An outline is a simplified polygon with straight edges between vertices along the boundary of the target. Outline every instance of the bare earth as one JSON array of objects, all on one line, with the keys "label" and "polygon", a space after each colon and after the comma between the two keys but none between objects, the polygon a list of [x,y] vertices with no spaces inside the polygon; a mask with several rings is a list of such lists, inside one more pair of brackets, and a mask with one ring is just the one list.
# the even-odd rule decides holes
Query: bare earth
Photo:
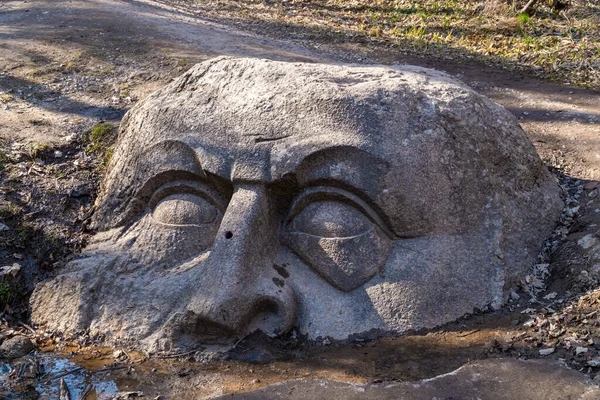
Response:
[{"label": "bare earth", "polygon": [[[600,179],[600,93],[573,87],[560,86],[474,65],[455,65],[405,56],[386,49],[364,46],[310,42],[307,47],[280,39],[262,37],[205,21],[195,16],[159,3],[147,0],[100,0],[90,1],[42,0],[38,1],[4,1],[0,6],[0,90],[13,93],[14,99],[0,106],[0,133],[4,138],[42,142],[55,142],[65,135],[65,126],[81,118],[117,120],[131,104],[179,74],[192,64],[217,55],[245,56],[311,62],[341,62],[399,64],[409,63],[445,70],[506,107],[520,118],[543,158],[553,165],[564,169],[567,174],[584,179]],[[45,121],[44,125],[30,123],[37,120]]]},{"label": "bare earth", "polygon": [[[267,38],[210,22],[184,10],[171,7],[168,1],[136,0],[51,0],[21,1],[3,0],[0,4],[0,149],[16,159],[42,145],[64,150],[66,154],[49,158],[44,164],[28,161],[26,177],[17,174],[18,163],[10,172],[10,180],[21,179],[20,198],[36,198],[35,185],[69,191],[72,198],[81,199],[72,192],[100,178],[95,172],[84,173],[85,158],[78,138],[98,122],[107,120],[117,125],[124,113],[138,101],[200,61],[219,55],[243,56],[308,62],[351,63],[414,64],[446,71],[502,105],[518,117],[544,160],[551,166],[576,179],[600,180],[600,92],[554,84],[476,65],[458,65],[407,56],[385,48],[365,45],[312,41],[301,43],[286,41],[271,29]],[[374,343],[356,343],[348,347],[328,347],[294,350],[292,358],[263,365],[246,364],[242,356],[240,361],[204,365],[179,361],[152,360],[135,367],[140,376],[126,372],[109,377],[119,383],[119,390],[142,390],[176,399],[194,392],[194,398],[254,389],[272,383],[297,377],[324,378],[364,383],[401,376],[408,380],[426,378],[450,371],[473,359],[506,355],[513,357],[539,355],[526,345],[547,346],[521,327],[528,317],[520,312],[530,304],[516,302],[499,316],[483,314],[428,334]],[[89,349],[80,353],[74,361],[93,369],[119,357]],[[593,212],[600,204],[592,186],[581,194],[589,197],[587,226],[600,222],[600,214]],[[66,176],[51,175],[53,166],[67,165]],[[0,253],[3,264],[11,264],[21,258]],[[3,188],[0,192],[2,204],[16,194]],[[63,235],[72,235],[76,224],[65,223]],[[584,226],[565,231],[564,237],[576,231],[587,233]],[[76,204],[86,211],[94,197],[92,189],[87,204]],[[53,212],[48,204],[36,218]],[[83,213],[72,207],[67,219]],[[558,298],[569,288],[557,286]],[[142,359],[144,355],[132,355],[132,359]],[[569,357],[557,350],[557,356]]]}]

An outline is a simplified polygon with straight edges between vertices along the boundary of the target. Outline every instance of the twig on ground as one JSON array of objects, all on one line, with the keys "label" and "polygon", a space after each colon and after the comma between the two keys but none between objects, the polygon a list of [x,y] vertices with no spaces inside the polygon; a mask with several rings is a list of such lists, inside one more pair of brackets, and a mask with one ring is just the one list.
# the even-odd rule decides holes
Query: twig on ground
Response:
[{"label": "twig on ground", "polygon": [[133,359],[132,358],[128,352],[124,349],[122,349],[123,352],[127,357],[130,363],[134,363]]},{"label": "twig on ground", "polygon": [[534,7],[538,0],[529,0],[527,4],[520,10],[519,14],[530,14],[530,13]]},{"label": "twig on ground", "polygon": [[51,377],[41,383],[46,384],[47,384],[54,380],[58,379],[71,374],[76,373],[85,369],[83,367],[79,367],[74,369],[73,369],[60,374],[53,377]]},{"label": "twig on ground", "polygon": [[59,400],[71,400],[70,392],[68,387],[63,377],[60,381],[59,392]]},{"label": "twig on ground", "polygon": [[465,337],[480,331],[482,329],[476,329],[469,331],[462,334],[459,334],[458,337]]},{"label": "twig on ground", "polygon": [[25,328],[34,334],[36,333],[35,329],[32,328],[32,327],[21,321],[18,321],[18,324],[23,327]]},{"label": "twig on ground", "polygon": [[233,346],[233,348],[237,348],[235,347],[249,335],[247,334],[245,335],[237,341],[236,342]]},{"label": "twig on ground", "polygon": [[175,354],[169,355],[159,355],[154,357],[154,358],[161,359],[166,359],[183,357],[197,352],[201,350],[199,349],[195,349],[197,350],[187,351],[189,352]]},{"label": "twig on ground", "polygon": [[[47,379],[42,382],[43,384],[47,384],[54,380],[61,378],[68,375],[82,371],[85,368],[81,367],[79,367],[68,371]],[[128,368],[128,366],[126,365],[113,365],[115,366],[108,367],[93,371],[90,371],[89,374],[93,374],[102,372],[111,371]]]},{"label": "twig on ground", "polygon": [[91,384],[88,384],[80,396],[78,400],[84,400],[87,398],[94,388],[95,387]]}]

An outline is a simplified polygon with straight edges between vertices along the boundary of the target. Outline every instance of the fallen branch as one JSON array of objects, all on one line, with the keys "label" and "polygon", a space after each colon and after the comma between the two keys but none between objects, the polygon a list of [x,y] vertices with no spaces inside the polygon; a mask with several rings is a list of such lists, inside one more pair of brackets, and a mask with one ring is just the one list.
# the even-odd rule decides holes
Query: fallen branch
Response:
[{"label": "fallen branch", "polygon": [[84,400],[87,398],[94,388],[95,387],[91,384],[88,384],[80,396],[78,400]]},{"label": "fallen branch", "polygon": [[189,351],[184,353],[180,353],[171,355],[159,355],[152,358],[161,359],[166,359],[183,357],[197,352],[202,350],[198,349],[197,349],[195,350]]},{"label": "fallen branch", "polygon": [[250,334],[247,334],[245,335],[237,341],[236,342],[233,346],[232,349],[238,347],[236,346]]},{"label": "fallen branch", "polygon": [[68,387],[64,379],[65,378],[61,378],[59,389],[59,400],[71,400],[70,392]]},{"label": "fallen branch", "polygon": [[458,335],[458,337],[465,337],[473,334],[480,331],[482,329],[476,329],[469,331]]},{"label": "fallen branch", "polygon": [[46,380],[41,383],[46,384],[47,384],[54,380],[58,379],[71,374],[76,373],[85,369],[83,367],[79,367],[74,369],[73,369],[63,373],[57,375]]},{"label": "fallen branch", "polygon": [[[42,382],[43,384],[47,384],[54,380],[58,379],[71,374],[79,372],[85,369],[83,368],[85,367],[80,367],[73,369],[55,376],[49,378]],[[103,372],[116,370],[128,368],[128,366],[126,365],[119,365],[121,366],[116,366],[108,367],[93,371],[90,371],[89,374],[93,374]]]},{"label": "fallen branch", "polygon": [[523,7],[519,13],[520,14],[526,14],[530,15],[530,13],[537,2],[539,0],[529,0],[527,4]]},{"label": "fallen branch", "polygon": [[18,324],[23,327],[27,329],[34,334],[37,332],[32,328],[32,327],[21,321],[18,321]]},{"label": "fallen branch", "polygon": [[129,366],[127,365],[120,365],[122,366],[118,366],[108,367],[90,372],[90,374],[93,374],[103,372],[111,371],[129,368]]}]

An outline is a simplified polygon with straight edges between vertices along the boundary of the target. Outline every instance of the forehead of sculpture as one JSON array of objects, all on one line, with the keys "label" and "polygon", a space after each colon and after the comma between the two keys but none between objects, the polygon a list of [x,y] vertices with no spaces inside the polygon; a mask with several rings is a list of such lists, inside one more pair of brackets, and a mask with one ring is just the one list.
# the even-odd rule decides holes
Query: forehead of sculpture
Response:
[{"label": "forehead of sculpture", "polygon": [[[454,97],[449,92],[470,92],[466,87],[445,85],[446,76],[429,70],[410,68],[399,69],[376,67],[356,67],[282,63],[263,60],[233,59],[221,58],[197,65],[180,78],[156,93],[134,109],[126,133],[138,146],[189,133],[206,138],[210,143],[225,147],[235,147],[242,142],[245,146],[288,138],[301,140],[316,136],[330,135],[335,142],[352,141],[356,132],[381,138],[387,133],[410,132],[416,124],[422,125],[436,120],[436,104]],[[429,92],[424,96],[423,88]]]},{"label": "forehead of sculpture", "polygon": [[[146,182],[156,176],[166,179],[180,179],[182,172],[198,176],[208,173],[229,182],[250,181],[272,184],[291,176],[301,185],[317,182],[333,182],[357,189],[374,203],[386,210],[396,226],[425,230],[435,222],[436,226],[451,225],[457,220],[464,220],[463,192],[477,181],[481,163],[495,165],[493,157],[506,157],[497,152],[498,143],[507,138],[512,125],[504,130],[481,123],[483,113],[493,114],[499,112],[467,88],[457,83],[449,84],[446,75],[418,68],[342,67],[221,58],[200,64],[132,109],[123,121],[118,145],[98,200],[98,207],[109,209],[111,215],[119,215],[135,200],[150,195],[142,190]],[[470,189],[471,204],[478,208],[485,197]],[[477,132],[491,129],[495,133],[477,136]]]}]

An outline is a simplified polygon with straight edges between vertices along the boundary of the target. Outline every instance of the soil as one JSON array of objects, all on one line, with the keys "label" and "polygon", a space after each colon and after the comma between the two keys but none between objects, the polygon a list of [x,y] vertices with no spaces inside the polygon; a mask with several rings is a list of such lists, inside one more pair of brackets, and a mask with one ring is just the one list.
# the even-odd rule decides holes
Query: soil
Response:
[{"label": "soil", "polygon": [[[348,43],[315,34],[308,38],[289,38],[284,27],[271,26],[259,36],[260,26],[251,24],[235,27],[219,24],[169,1],[133,0],[54,0],[22,1],[5,0],[0,5],[0,252],[0,265],[18,265],[14,276],[5,275],[0,290],[0,337],[27,335],[41,350],[21,359],[0,364],[0,398],[57,398],[60,374],[83,368],[64,377],[75,399],[91,384],[95,386],[89,398],[113,398],[119,392],[142,391],[149,398],[202,398],[251,389],[298,377],[325,378],[351,382],[406,381],[427,378],[452,371],[470,360],[493,357],[560,358],[593,377],[600,371],[600,322],[593,311],[600,299],[600,271],[593,270],[589,255],[576,243],[587,235],[598,235],[600,196],[593,181],[600,178],[600,92],[569,86],[559,85],[476,64],[456,64],[404,54],[390,48],[367,43]],[[99,349],[92,340],[81,340],[76,345],[50,332],[40,332],[28,326],[26,300],[35,283],[49,275],[87,242],[86,224],[116,129],[101,140],[93,139],[93,128],[104,121],[114,127],[132,105],[200,61],[222,54],[309,62],[413,64],[444,70],[506,107],[518,118],[544,160],[560,176],[568,206],[560,226],[541,257],[541,266],[505,308],[496,311],[484,310],[435,330],[386,340],[358,340],[348,343],[323,342],[309,345],[290,340],[273,342],[257,336],[243,339],[230,354],[215,356],[206,350],[169,358],[140,354],[124,349]],[[553,348],[547,357],[541,350]]]}]

